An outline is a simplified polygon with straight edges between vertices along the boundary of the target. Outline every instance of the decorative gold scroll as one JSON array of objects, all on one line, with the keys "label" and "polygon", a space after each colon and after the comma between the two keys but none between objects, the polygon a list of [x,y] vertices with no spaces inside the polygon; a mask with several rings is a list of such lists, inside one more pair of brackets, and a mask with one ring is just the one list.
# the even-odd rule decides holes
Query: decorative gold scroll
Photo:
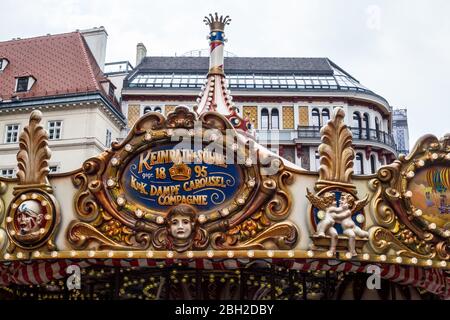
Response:
[{"label": "decorative gold scroll", "polygon": [[[2,198],[2,195],[6,193],[7,186],[4,182],[0,181],[0,225],[2,221],[3,221],[5,213],[6,207],[5,209],[5,204]],[[6,232],[3,228],[0,228],[0,254],[4,254],[3,253],[8,243],[8,238]]]},{"label": "decorative gold scroll", "polygon": [[225,234],[217,233],[212,236],[212,244],[213,248],[218,250],[231,249],[254,249],[258,250],[277,249],[291,249],[296,243],[298,239],[298,230],[294,224],[287,222],[273,224],[271,227],[267,228],[270,224],[269,220],[265,222],[252,220],[247,220],[246,222]]},{"label": "decorative gold scroll", "polygon": [[[408,156],[401,155],[399,159],[390,165],[380,168],[376,179],[372,180],[369,185],[375,193],[371,203],[371,211],[374,221],[379,225],[370,229],[370,245],[378,253],[386,253],[393,249],[396,254],[411,257],[447,260],[450,258],[450,207],[445,200],[449,192],[450,153],[449,134],[440,140],[433,135],[426,135],[419,140]],[[441,214],[436,215],[431,212],[441,210]],[[427,184],[436,182],[438,185],[432,186]],[[424,207],[418,207],[418,203]]]},{"label": "decorative gold scroll", "polygon": [[[146,207],[127,199],[125,190],[122,184],[125,167],[137,156],[155,147],[167,144],[174,136],[192,139],[198,136],[205,137],[226,149],[226,139],[217,138],[216,133],[229,137],[225,134],[227,130],[232,131],[239,141],[247,139],[237,133],[228,119],[216,112],[207,112],[198,116],[185,107],[179,106],[166,117],[159,113],[148,113],[138,120],[126,138],[120,143],[113,143],[110,149],[84,163],[82,170],[72,177],[72,182],[78,190],[73,202],[80,221],[74,221],[68,229],[67,238],[74,248],[113,248],[119,250],[139,250],[146,249],[183,251],[188,250],[204,250],[208,244],[215,245],[210,239],[231,237],[236,238],[228,248],[240,249],[242,245],[255,246],[268,242],[268,238],[277,239],[273,245],[285,248],[294,248],[299,233],[293,225],[277,224],[287,219],[292,207],[292,199],[287,186],[293,183],[294,175],[284,168],[283,161],[279,158],[272,159],[279,169],[268,175],[263,174],[260,164],[250,158],[251,143],[244,140],[242,144],[234,143],[232,149],[236,159],[244,159],[245,164],[239,165],[242,176],[235,198],[218,205],[209,211],[202,212],[195,219],[195,235],[189,243],[169,240],[169,222],[166,218],[167,212]],[[265,217],[265,223],[248,237],[235,237],[232,233],[254,219],[255,213]],[[180,162],[168,170],[173,180],[183,181],[192,172]],[[126,230],[127,237],[114,237],[104,229],[106,217],[113,220],[116,230]],[[260,154],[258,159],[266,155]]]}]

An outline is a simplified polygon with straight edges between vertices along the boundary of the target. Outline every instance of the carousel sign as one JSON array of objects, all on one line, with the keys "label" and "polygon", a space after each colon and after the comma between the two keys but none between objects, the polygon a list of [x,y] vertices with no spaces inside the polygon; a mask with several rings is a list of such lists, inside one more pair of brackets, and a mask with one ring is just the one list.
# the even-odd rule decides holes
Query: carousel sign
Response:
[{"label": "carousel sign", "polygon": [[236,196],[242,177],[241,169],[235,164],[226,164],[224,156],[220,153],[202,150],[176,149],[176,143],[144,151],[136,155],[125,168],[122,178],[122,183],[128,198],[143,207],[155,210],[163,210],[170,206],[181,204],[187,204],[195,206],[200,211],[206,211],[230,201]]},{"label": "carousel sign", "polygon": [[[297,228],[291,222],[285,222],[290,213],[292,200],[286,187],[293,182],[293,175],[283,167],[283,163],[279,158],[252,148],[255,144],[250,141],[236,141],[230,145],[227,136],[240,137],[226,118],[215,112],[206,112],[199,117],[184,107],[179,107],[166,118],[159,113],[149,113],[139,120],[123,142],[114,144],[111,149],[96,157],[86,161],[81,172],[73,176],[73,183],[80,190],[75,197],[75,207],[80,220],[71,222],[67,239],[77,248],[151,249],[184,251],[205,249],[209,244],[215,249],[250,248],[256,249],[273,248],[293,248],[298,238]],[[266,167],[263,163],[275,162]]]}]

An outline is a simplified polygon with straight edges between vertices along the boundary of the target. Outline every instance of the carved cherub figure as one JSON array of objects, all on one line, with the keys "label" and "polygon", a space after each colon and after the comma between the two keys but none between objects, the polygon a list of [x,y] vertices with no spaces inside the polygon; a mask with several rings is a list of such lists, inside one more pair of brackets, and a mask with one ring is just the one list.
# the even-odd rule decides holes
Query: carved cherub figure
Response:
[{"label": "carved cherub figure", "polygon": [[328,192],[321,197],[314,195],[307,189],[307,197],[311,202],[313,206],[325,212],[325,217],[317,224],[317,236],[323,236],[328,235],[331,239],[329,251],[335,254],[338,237],[338,233],[334,225],[337,223],[341,224],[345,234],[349,239],[348,250],[354,255],[356,255],[355,242],[356,244],[356,236],[363,238],[368,238],[368,233],[362,230],[356,225],[352,219],[353,214],[364,208],[368,201],[368,197],[362,200],[356,201],[354,197],[350,194],[345,194],[342,196],[340,206],[336,202],[334,193]]},{"label": "carved cherub figure", "polygon": [[322,197],[323,201],[323,204],[326,208],[324,217],[317,226],[317,235],[321,236],[325,236],[325,234],[328,234],[330,229],[334,226],[335,222],[335,218],[334,217],[335,213],[343,211],[342,210],[342,209],[337,207],[337,205],[334,194],[328,192]]},{"label": "carved cherub figure", "polygon": [[369,233],[363,230],[355,224],[352,218],[353,213],[357,212],[365,206],[366,202],[355,202],[355,198],[349,194],[347,194],[342,197],[341,202],[341,208],[343,209],[341,212],[334,215],[335,221],[338,223],[340,223],[343,229],[343,233],[349,238],[348,243],[349,241],[348,249],[354,257],[357,255],[355,246],[356,242],[356,237],[365,238],[369,238]]}]

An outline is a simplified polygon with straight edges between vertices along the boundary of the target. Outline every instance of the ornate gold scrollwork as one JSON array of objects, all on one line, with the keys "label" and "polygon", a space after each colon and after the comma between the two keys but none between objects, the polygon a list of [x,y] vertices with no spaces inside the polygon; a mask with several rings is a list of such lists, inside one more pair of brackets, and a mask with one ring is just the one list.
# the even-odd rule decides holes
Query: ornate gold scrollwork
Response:
[{"label": "ornate gold scrollwork", "polygon": [[382,189],[381,181],[377,179],[374,179],[369,182],[369,186],[372,191],[376,192],[372,199],[370,207],[372,216],[374,219],[377,225],[387,228],[393,228],[397,220],[395,214],[394,210],[385,203],[384,204],[383,200],[381,196],[383,192],[383,187]]},{"label": "ornate gold scrollwork", "polygon": [[[3,200],[1,196],[6,192],[7,187],[5,183],[1,181],[0,182],[0,225],[3,221],[4,217],[6,208]],[[0,228],[0,254],[4,254],[3,253],[8,243],[8,239],[6,231],[2,228]]]},{"label": "ornate gold scrollwork", "polygon": [[29,123],[24,129],[20,136],[19,143],[19,151],[17,155],[19,184],[14,189],[13,193],[15,196],[10,205],[8,211],[8,215],[6,219],[6,228],[11,242],[7,252],[12,252],[18,247],[22,249],[29,250],[35,249],[46,245],[48,250],[55,250],[54,238],[56,230],[60,220],[59,204],[52,194],[53,190],[48,180],[47,176],[49,172],[48,161],[50,160],[51,154],[48,144],[48,136],[46,131],[40,124],[42,117],[42,113],[36,110],[31,113]]},{"label": "ornate gold scrollwork", "polygon": [[378,172],[377,178],[369,182],[370,188],[376,192],[371,202],[371,211],[373,218],[378,225],[370,230],[370,245],[377,253],[386,253],[391,249],[400,255],[448,260],[450,249],[450,206],[445,202],[449,193],[450,181],[450,150],[447,136],[439,141],[435,136],[427,135],[419,140],[408,156],[402,155],[390,165],[382,167]]},{"label": "ornate gold scrollwork", "polygon": [[294,175],[287,171],[285,171],[278,175],[278,187],[274,197],[268,202],[265,209],[265,213],[270,220],[277,221],[281,221],[286,219],[290,212],[292,204],[292,198],[287,188],[287,186],[292,184],[294,179]]},{"label": "ornate gold scrollwork", "polygon": [[[423,258],[434,258],[436,254],[432,252],[433,246],[425,242],[420,240],[412,234],[410,230],[409,230],[399,226],[397,235],[392,232],[391,231],[381,227],[374,227],[370,229],[370,243],[375,252],[379,254],[387,253],[391,249],[395,251],[395,255],[400,256]],[[413,252],[410,247],[415,245],[417,251]]]},{"label": "ornate gold scrollwork", "polygon": [[[293,182],[293,174],[284,169],[281,159],[277,159],[280,165],[277,172],[269,176],[262,175],[256,162],[248,161],[238,167],[241,180],[235,197],[211,210],[203,212],[195,218],[198,228],[191,242],[169,239],[167,212],[150,208],[127,198],[127,193],[122,185],[126,167],[137,157],[156,147],[168,144],[174,137],[183,132],[190,138],[200,135],[210,141],[222,143],[227,142],[214,137],[213,129],[223,134],[229,129],[234,130],[232,124],[223,116],[215,112],[204,112],[199,118],[185,107],[178,107],[166,118],[158,113],[148,113],[137,122],[127,137],[120,143],[113,143],[111,148],[99,156],[86,161],[81,171],[73,175],[73,184],[79,189],[74,200],[74,204],[80,221],[72,223],[67,234],[68,241],[76,248],[84,248],[88,247],[126,249],[146,249],[151,246],[157,250],[171,250],[180,251],[205,249],[209,242],[210,235],[217,234],[226,235],[228,231],[249,222],[255,212],[262,214],[269,223],[252,235],[256,239],[252,245],[262,242],[268,242],[268,238],[275,238],[278,232],[280,241],[272,241],[277,245],[292,248],[298,237],[297,229],[290,225],[282,224],[277,227],[277,223],[286,219],[290,213],[292,202],[287,186]],[[188,167],[179,163],[178,167],[172,166],[168,171],[172,180],[177,179],[182,182],[193,173]],[[238,148],[232,147],[238,159],[248,159],[249,147]],[[115,236],[104,227],[113,228],[108,230],[127,230],[125,237]],[[250,245],[251,238],[239,238],[234,247],[238,249],[243,241]],[[201,130],[193,129],[196,121],[201,122]],[[224,179],[224,183],[235,183],[234,178]],[[105,224],[105,215],[111,217],[109,224]],[[265,232],[270,229],[266,237]]]},{"label": "ornate gold scrollwork", "polygon": [[271,222],[267,220],[262,212],[260,212],[240,225],[226,233],[217,233],[212,236],[211,242],[214,249],[256,249],[260,250],[267,249],[279,249],[283,250],[288,249],[292,249],[298,241],[299,232],[296,226],[291,223],[287,222],[271,224]]}]

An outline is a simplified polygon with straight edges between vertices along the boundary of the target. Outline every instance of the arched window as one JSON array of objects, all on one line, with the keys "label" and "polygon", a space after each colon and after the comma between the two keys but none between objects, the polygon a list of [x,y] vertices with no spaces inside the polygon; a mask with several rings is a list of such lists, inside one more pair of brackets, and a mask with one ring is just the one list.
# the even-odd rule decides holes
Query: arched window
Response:
[{"label": "arched window", "polygon": [[356,156],[355,162],[355,166],[354,170],[355,174],[359,175],[363,175],[364,174],[364,170],[363,157],[362,153],[357,153]]},{"label": "arched window", "polygon": [[371,171],[372,174],[375,174],[377,169],[376,164],[376,159],[374,154],[373,153],[370,157],[370,161]]},{"label": "arched window", "polygon": [[320,114],[318,109],[313,109],[312,112],[312,126],[314,126],[321,127]]},{"label": "arched window", "polygon": [[380,140],[380,122],[378,118],[379,117],[375,117],[375,124],[376,136],[377,140],[381,141]]},{"label": "arched window", "polygon": [[274,108],[271,112],[271,129],[279,130],[279,113],[278,109]]},{"label": "arched window", "polygon": [[150,106],[146,106],[144,109],[143,114],[144,114],[148,113],[152,111]]},{"label": "arched window", "polygon": [[261,112],[261,129],[266,130],[270,129],[269,128],[269,114],[268,110],[264,108]]},{"label": "arched window", "polygon": [[363,119],[365,131],[365,138],[368,139],[370,138],[370,122],[369,114],[365,113],[364,114],[364,119]]},{"label": "arched window", "polygon": [[156,112],[162,113],[162,111],[161,107],[155,107],[154,110]]},{"label": "arched window", "polygon": [[328,108],[324,108],[322,111],[322,124],[325,126],[328,122],[330,119],[330,112]]},{"label": "arched window", "polygon": [[362,122],[361,117],[359,112],[354,112],[353,115],[353,123],[352,127],[354,128],[353,133],[357,135],[357,138],[361,138],[362,134]]}]

